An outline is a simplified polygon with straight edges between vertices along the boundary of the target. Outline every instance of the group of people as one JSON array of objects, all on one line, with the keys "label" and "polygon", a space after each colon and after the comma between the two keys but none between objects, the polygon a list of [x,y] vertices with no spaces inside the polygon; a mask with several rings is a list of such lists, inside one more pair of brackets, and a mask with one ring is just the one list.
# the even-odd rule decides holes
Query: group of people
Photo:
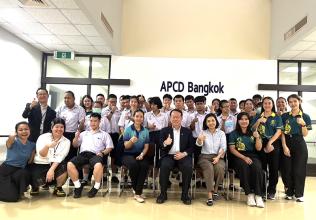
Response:
[{"label": "group of people", "polygon": [[[14,134],[10,135],[6,143],[7,149],[7,158],[0,166],[0,201],[18,201],[21,195],[31,186],[31,195],[38,195],[40,187],[55,186],[53,193],[58,196],[66,196],[62,187],[69,176],[74,185],[74,198],[81,197],[83,187],[88,181],[89,173],[93,173],[94,183],[87,196],[93,198],[99,190],[108,156],[111,156],[112,182],[117,182],[117,166],[124,166],[128,169],[135,200],[141,203],[145,201],[143,190],[145,180],[149,174],[151,164],[159,173],[160,194],[155,201],[159,204],[166,202],[170,174],[176,166],[182,175],[182,188],[181,199],[184,204],[191,204],[189,190],[194,168],[197,176],[205,181],[207,192],[206,204],[211,207],[219,196],[219,187],[223,182],[227,163],[230,169],[234,169],[247,196],[247,205],[264,208],[264,203],[262,198],[265,186],[263,175],[266,171],[269,179],[267,199],[274,199],[280,171],[287,199],[291,200],[295,197],[296,201],[303,202],[306,167],[308,155],[307,148],[304,138],[312,128],[310,117],[302,110],[300,97],[296,94],[290,95],[287,99],[280,97],[276,102],[270,97],[263,98],[259,95],[239,102],[239,113],[236,99],[225,100],[213,99],[211,105],[206,105],[206,97],[189,95],[185,97],[179,94],[173,97],[169,94],[165,94],[162,100],[158,97],[150,97],[147,101],[143,95],[136,96],[122,95],[117,106],[117,96],[111,93],[106,100],[103,94],[98,94],[95,102],[89,94],[82,97],[80,105],[75,104],[75,94],[70,91],[65,92],[63,105],[55,111],[48,106],[48,91],[42,87],[36,91],[37,99],[26,105],[23,115],[29,121],[17,123]],[[287,112],[287,102],[291,110]]]}]

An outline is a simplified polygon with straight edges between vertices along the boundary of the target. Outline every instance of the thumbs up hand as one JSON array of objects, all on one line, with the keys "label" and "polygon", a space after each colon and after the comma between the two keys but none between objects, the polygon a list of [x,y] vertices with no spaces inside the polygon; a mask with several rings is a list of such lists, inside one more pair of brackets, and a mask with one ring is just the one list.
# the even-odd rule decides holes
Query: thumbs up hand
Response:
[{"label": "thumbs up hand", "polygon": [[203,131],[199,134],[198,138],[199,142],[203,143],[205,141],[206,137],[206,136]]},{"label": "thumbs up hand", "polygon": [[133,143],[136,143],[138,140],[139,139],[135,136],[134,136],[129,140]]},{"label": "thumbs up hand", "polygon": [[170,134],[169,134],[167,138],[164,142],[165,145],[171,145],[172,141]]}]

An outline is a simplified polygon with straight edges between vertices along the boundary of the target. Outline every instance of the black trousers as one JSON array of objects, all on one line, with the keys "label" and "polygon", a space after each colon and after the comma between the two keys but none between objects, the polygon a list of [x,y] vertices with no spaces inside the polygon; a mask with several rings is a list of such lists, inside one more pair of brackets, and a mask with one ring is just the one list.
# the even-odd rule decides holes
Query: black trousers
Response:
[{"label": "black trousers", "polygon": [[70,142],[70,148],[68,154],[65,159],[66,162],[70,161],[73,157],[77,156],[78,148],[74,148],[72,142],[75,136],[75,133],[69,132],[65,132],[64,134],[64,138],[65,137],[70,140],[71,144]]},{"label": "black trousers", "polygon": [[30,180],[30,176],[29,172],[25,169],[11,166],[5,164],[1,164],[0,167],[0,201],[15,202],[19,199],[21,194],[27,191],[27,187],[29,186]]},{"label": "black trousers", "polygon": [[245,152],[239,152],[241,153],[245,156],[250,158],[252,160],[252,164],[248,165],[245,161],[239,158],[235,157],[234,158],[235,169],[240,178],[240,182],[241,188],[242,186],[244,190],[246,195],[253,193],[256,195],[262,196],[263,178],[263,174],[261,162],[259,158],[255,153]]},{"label": "black trousers", "polygon": [[160,166],[160,173],[159,180],[161,188],[161,193],[165,194],[167,192],[169,177],[170,173],[174,167],[178,167],[182,174],[182,195],[187,195],[190,186],[190,182],[192,177],[192,159],[189,155],[185,157],[180,160],[174,160],[174,155],[168,155],[162,158],[161,157]]},{"label": "black trousers", "polygon": [[277,140],[273,143],[274,149],[273,151],[269,153],[265,153],[263,149],[266,146],[269,140],[267,139],[263,139],[262,141],[262,145],[263,147],[261,151],[259,152],[260,158],[262,165],[262,169],[266,171],[269,169],[269,172],[266,172],[270,175],[268,177],[269,181],[268,190],[267,188],[268,193],[275,194],[276,192],[276,188],[278,181],[279,162],[280,146],[281,145],[280,140]]},{"label": "black trousers", "polygon": [[283,156],[283,161],[282,172],[284,176],[287,188],[286,194],[289,196],[301,197],[304,196],[304,192],[306,175],[306,169],[308,156],[308,152],[306,143],[302,135],[297,135],[293,136],[285,135],[286,139],[286,143],[290,151],[291,157]]},{"label": "black trousers", "polygon": [[136,156],[128,155],[124,155],[122,159],[122,161],[123,165],[127,167],[129,171],[129,174],[131,178],[132,182],[132,186],[136,194],[137,195],[141,195],[143,190],[144,183],[147,175],[149,164],[148,160],[145,158],[142,160],[136,160]]}]

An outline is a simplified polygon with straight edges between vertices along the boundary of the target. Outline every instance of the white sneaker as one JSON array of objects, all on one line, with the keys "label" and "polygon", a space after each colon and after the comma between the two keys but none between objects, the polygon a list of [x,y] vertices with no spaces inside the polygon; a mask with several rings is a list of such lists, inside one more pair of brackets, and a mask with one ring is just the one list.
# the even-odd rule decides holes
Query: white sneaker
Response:
[{"label": "white sneaker", "polygon": [[264,204],[263,200],[261,196],[256,195],[255,197],[256,205],[257,207],[264,208]]},{"label": "white sneaker", "polygon": [[140,195],[135,195],[134,198],[137,202],[142,203],[146,202],[145,201]]},{"label": "white sneaker", "polygon": [[285,198],[287,200],[292,200],[293,198],[293,196],[290,196],[286,195]]},{"label": "white sneaker", "polygon": [[255,195],[253,194],[248,194],[247,205],[249,206],[253,206],[251,207],[256,206]]},{"label": "white sneaker", "polygon": [[[139,195],[144,199],[148,198],[143,194]],[[135,190],[134,189],[132,190],[133,192],[134,197],[136,194]]]},{"label": "white sneaker", "polygon": [[304,202],[304,197],[298,197],[297,199],[296,197],[296,202]]}]

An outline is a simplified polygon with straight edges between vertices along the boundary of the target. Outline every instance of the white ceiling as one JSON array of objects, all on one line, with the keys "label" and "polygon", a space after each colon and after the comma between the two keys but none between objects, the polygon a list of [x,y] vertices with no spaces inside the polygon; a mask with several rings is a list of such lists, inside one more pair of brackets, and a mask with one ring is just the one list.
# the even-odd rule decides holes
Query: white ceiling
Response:
[{"label": "white ceiling", "polygon": [[278,57],[279,59],[294,60],[316,60],[316,30],[314,30],[306,36],[296,41],[293,46],[284,52]]},{"label": "white ceiling", "polygon": [[111,54],[112,50],[90,21],[88,18],[73,0],[45,0],[49,6],[44,8],[34,7],[25,7],[17,0],[0,0],[0,26],[6,29],[13,34],[44,52],[51,52],[55,50],[74,51],[77,53],[90,54]]}]

